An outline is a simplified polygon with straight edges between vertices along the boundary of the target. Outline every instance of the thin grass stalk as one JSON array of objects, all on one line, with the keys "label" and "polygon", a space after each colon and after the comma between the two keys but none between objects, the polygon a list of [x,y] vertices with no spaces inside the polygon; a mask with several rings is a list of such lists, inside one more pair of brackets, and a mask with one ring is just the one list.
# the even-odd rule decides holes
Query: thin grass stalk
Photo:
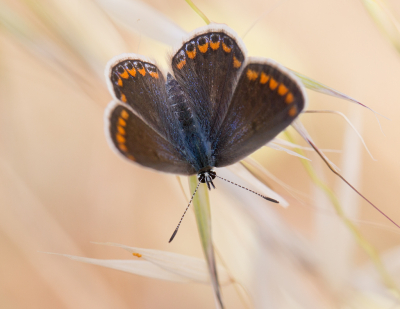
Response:
[{"label": "thin grass stalk", "polygon": [[[194,211],[203,251],[206,259],[216,302],[216,308],[224,309],[222,301],[216,265],[211,229],[211,212],[208,192],[206,184],[201,184],[193,200]],[[189,177],[189,183],[190,191],[194,192],[198,184],[198,180],[196,175]]]},{"label": "thin grass stalk", "polygon": [[[314,183],[318,187],[325,193],[332,204],[336,213],[354,237],[356,241],[369,257],[375,266],[383,282],[396,298],[400,298],[400,292],[396,284],[387,271],[382,261],[379,253],[371,243],[366,240],[359,230],[349,218],[345,214],[338,199],[334,193],[317,175],[313,167],[309,161],[300,158],[301,162]],[[286,129],[285,135],[292,144],[295,141]],[[300,149],[296,149],[295,151],[304,156],[304,152]]]}]

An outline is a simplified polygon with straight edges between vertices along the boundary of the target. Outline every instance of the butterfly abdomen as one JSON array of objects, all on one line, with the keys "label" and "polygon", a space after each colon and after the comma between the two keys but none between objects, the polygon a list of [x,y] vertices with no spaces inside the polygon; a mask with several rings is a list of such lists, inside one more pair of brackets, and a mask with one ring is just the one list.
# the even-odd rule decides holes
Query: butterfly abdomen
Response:
[{"label": "butterfly abdomen", "polygon": [[187,131],[191,131],[195,132],[195,123],[192,111],[186,102],[185,96],[178,83],[173,79],[171,75],[168,75],[168,79],[166,85],[168,97],[168,105],[171,110],[171,112],[179,123],[178,127],[180,131],[186,130]]}]

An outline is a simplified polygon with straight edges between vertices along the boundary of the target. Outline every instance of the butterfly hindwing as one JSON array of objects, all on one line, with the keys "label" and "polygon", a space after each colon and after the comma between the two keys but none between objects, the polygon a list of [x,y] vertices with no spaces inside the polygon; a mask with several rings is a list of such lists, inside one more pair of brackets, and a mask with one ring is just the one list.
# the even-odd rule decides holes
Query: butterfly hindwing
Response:
[{"label": "butterfly hindwing", "polygon": [[130,107],[116,102],[111,102],[108,107],[105,113],[106,133],[113,149],[128,160],[136,162],[143,166],[155,169],[159,171],[185,175],[195,174],[196,172],[179,151],[177,151],[174,146],[137,116],[133,112]]},{"label": "butterfly hindwing", "polygon": [[244,61],[244,52],[240,39],[236,39],[236,35],[229,28],[225,28],[221,25],[210,25],[187,40],[183,45],[175,54],[172,59],[172,67],[175,78],[185,92],[195,116],[199,121],[200,126],[205,135],[211,139],[218,130],[227,111],[237,78]]},{"label": "butterfly hindwing", "polygon": [[213,148],[217,167],[227,166],[236,162],[249,155],[259,148],[267,143],[287,127],[299,114],[304,109],[306,102],[305,92],[295,76],[285,68],[270,59],[249,59],[242,71],[226,116],[220,128],[219,134],[214,142]]}]

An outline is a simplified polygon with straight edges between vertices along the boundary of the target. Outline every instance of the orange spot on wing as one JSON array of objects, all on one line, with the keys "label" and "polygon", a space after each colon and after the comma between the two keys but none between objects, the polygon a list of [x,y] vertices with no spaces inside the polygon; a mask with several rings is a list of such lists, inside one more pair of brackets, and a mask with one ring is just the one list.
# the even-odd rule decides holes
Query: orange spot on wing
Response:
[{"label": "orange spot on wing", "polygon": [[144,67],[140,70],[138,70],[141,75],[144,76],[146,75],[146,72]]},{"label": "orange spot on wing", "polygon": [[198,45],[199,50],[202,54],[203,53],[207,52],[208,48],[208,42],[202,45]]},{"label": "orange spot on wing", "polygon": [[289,113],[288,111],[289,116],[294,117],[297,113],[297,108],[296,106],[292,106],[294,107],[290,108]]},{"label": "orange spot on wing", "polygon": [[262,84],[266,84],[270,77],[271,76],[267,75],[263,72],[261,73],[260,82]]},{"label": "orange spot on wing", "polygon": [[139,253],[132,253],[132,255],[138,257],[139,258],[143,256]]},{"label": "orange spot on wing", "polygon": [[118,86],[122,87],[123,85],[122,79],[120,78],[119,77],[117,82]]},{"label": "orange spot on wing", "polygon": [[136,160],[132,155],[127,155],[127,158],[133,161],[137,161]]},{"label": "orange spot on wing", "polygon": [[126,103],[127,101],[127,100],[126,96],[122,93],[121,94],[121,98],[120,98],[122,102]]},{"label": "orange spot on wing", "polygon": [[126,79],[130,76],[129,75],[128,73],[125,69],[124,72],[120,74],[119,74],[122,78]]},{"label": "orange spot on wing", "polygon": [[126,120],[127,119],[129,118],[129,115],[127,111],[126,110],[122,110],[121,113],[121,117]]},{"label": "orange spot on wing", "polygon": [[119,143],[125,143],[126,141],[125,137],[120,134],[116,134],[116,139],[118,142]]},{"label": "orange spot on wing", "polygon": [[234,55],[233,58],[233,64],[234,68],[240,68],[240,67],[242,63],[243,62],[240,62]]},{"label": "orange spot on wing", "polygon": [[246,73],[247,77],[250,81],[252,80],[256,80],[258,76],[258,73],[255,71],[248,69]]},{"label": "orange spot on wing", "polygon": [[177,65],[177,67],[179,70],[182,69],[185,64],[186,66],[186,60],[184,59],[185,60],[181,60]]},{"label": "orange spot on wing", "polygon": [[126,121],[124,119],[120,118],[118,120],[119,125],[124,126],[126,126]]},{"label": "orange spot on wing", "polygon": [[285,101],[287,104],[291,104],[294,100],[293,94],[290,92],[289,92],[286,97],[285,100]]},{"label": "orange spot on wing", "polygon": [[274,79],[271,77],[269,84],[269,86],[271,90],[275,90],[277,87],[278,86],[278,82]]},{"label": "orange spot on wing", "polygon": [[117,126],[117,129],[120,134],[125,135],[126,133],[125,129],[121,126]]},{"label": "orange spot on wing", "polygon": [[159,77],[159,76],[158,72],[150,72],[150,74],[153,78],[158,79]]},{"label": "orange spot on wing", "polygon": [[217,42],[213,43],[215,42],[210,42],[210,46],[213,50],[217,50],[220,46],[220,42]]},{"label": "orange spot on wing", "polygon": [[227,53],[230,53],[232,49],[232,48],[227,46],[226,44],[222,43],[223,50]]},{"label": "orange spot on wing", "polygon": [[194,59],[196,56],[196,49],[192,50],[194,51],[186,51],[186,53],[190,59]]},{"label": "orange spot on wing", "polygon": [[129,74],[133,76],[134,78],[136,75],[136,70],[137,69],[133,68],[130,70],[128,69]]},{"label": "orange spot on wing", "polygon": [[118,144],[119,149],[124,152],[127,152],[128,150],[125,144]]},{"label": "orange spot on wing", "polygon": [[286,94],[288,90],[288,89],[285,85],[281,84],[280,84],[278,88],[278,94],[282,96]]}]

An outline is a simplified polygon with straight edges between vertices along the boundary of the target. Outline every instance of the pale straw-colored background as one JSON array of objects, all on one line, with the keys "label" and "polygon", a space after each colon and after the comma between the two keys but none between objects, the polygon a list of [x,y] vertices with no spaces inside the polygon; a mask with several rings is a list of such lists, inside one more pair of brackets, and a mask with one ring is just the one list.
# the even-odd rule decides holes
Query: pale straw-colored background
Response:
[{"label": "pale straw-colored background", "polygon": [[[132,246],[171,251],[198,257],[202,255],[193,213],[189,211],[174,242],[167,242],[187,203],[174,176],[157,173],[123,161],[111,151],[104,137],[103,112],[111,97],[104,82],[86,63],[92,60],[79,58],[76,52],[80,47],[96,55],[91,64],[101,75],[107,59],[122,52],[134,52],[154,58],[162,65],[166,65],[168,46],[145,37],[105,14],[94,1],[38,0],[52,16],[34,14],[35,1],[9,0],[4,3],[10,10],[9,18],[18,17],[28,24],[47,50],[58,45],[64,56],[61,65],[29,47],[26,39],[9,32],[5,26],[0,28],[0,306],[5,309],[33,308],[213,308],[211,287],[199,284],[180,284],[154,280],[72,261],[59,256],[45,255],[43,251],[99,258],[130,259],[130,255],[120,249],[94,245],[90,241],[110,241]],[[250,55],[273,58],[284,65],[355,98],[392,120],[380,119],[385,135],[381,131],[372,112],[345,101],[308,91],[311,109],[329,109],[345,112],[360,130],[376,161],[372,160],[362,147],[357,153],[328,154],[331,160],[341,168],[347,163],[358,170],[353,180],[359,190],[395,221],[400,222],[399,200],[400,72],[400,56],[377,28],[360,1],[287,0],[259,21],[244,39]],[[317,254],[323,262],[325,253],[334,260],[334,253],[342,249],[340,242],[335,244],[336,229],[328,230],[322,239],[318,229],[318,217],[335,218],[329,205],[318,205],[307,199],[300,204],[271,180],[270,184],[292,204],[286,209],[261,202],[262,207],[273,207],[289,225],[316,244]],[[262,14],[274,6],[277,1],[197,1],[198,5],[211,20],[229,25],[240,35]],[[315,194],[314,187],[298,159],[276,150],[262,150],[254,156],[272,173],[286,183],[311,196]],[[367,223],[358,224],[364,235],[381,253],[400,244],[399,231],[364,201],[350,193],[358,207],[360,220],[384,226],[380,227]],[[333,115],[310,114],[301,116],[302,121],[320,148],[342,149],[348,127],[340,117]],[[146,2],[188,32],[205,24],[184,1],[160,1]],[[315,155],[308,153],[317,168],[321,168],[330,187],[340,194],[341,184]],[[223,289],[224,298],[229,308],[243,308],[232,286]],[[365,253],[353,246],[349,259],[352,268],[369,261]],[[393,15],[400,17],[400,6],[394,0],[390,4]],[[136,20],[138,30],[147,16]],[[46,39],[56,43],[49,48]],[[325,263],[327,274],[332,264]],[[115,38],[108,43],[106,37]],[[352,144],[360,142],[354,137]]]}]

